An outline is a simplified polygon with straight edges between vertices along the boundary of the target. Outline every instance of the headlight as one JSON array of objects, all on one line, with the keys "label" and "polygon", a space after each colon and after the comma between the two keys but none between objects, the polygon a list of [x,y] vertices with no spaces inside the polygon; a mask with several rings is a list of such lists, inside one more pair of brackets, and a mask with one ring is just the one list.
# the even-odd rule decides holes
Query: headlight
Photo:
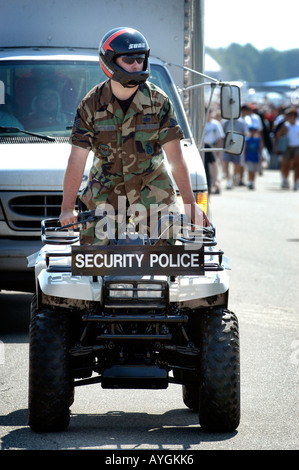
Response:
[{"label": "headlight", "polygon": [[131,284],[110,284],[109,289],[109,296],[115,298],[132,298],[133,296],[133,285]]},{"label": "headlight", "polygon": [[196,195],[196,201],[197,203],[202,209],[205,213],[206,214],[208,214],[208,192],[206,191],[201,191],[203,192],[198,191]]},{"label": "headlight", "polygon": [[110,284],[109,289],[109,298],[130,298],[134,299],[139,298],[161,298],[162,295],[161,286],[160,284],[156,284],[138,283],[136,287],[132,284]]}]

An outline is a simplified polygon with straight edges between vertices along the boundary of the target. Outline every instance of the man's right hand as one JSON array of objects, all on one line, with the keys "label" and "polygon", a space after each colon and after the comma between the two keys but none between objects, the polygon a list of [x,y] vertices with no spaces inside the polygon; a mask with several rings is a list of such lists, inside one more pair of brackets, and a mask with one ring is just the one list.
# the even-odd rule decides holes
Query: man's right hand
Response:
[{"label": "man's right hand", "polygon": [[[61,213],[59,217],[60,222],[61,226],[77,222],[78,218],[78,213],[76,210],[70,209],[62,209]],[[73,227],[76,228],[76,226]]]}]

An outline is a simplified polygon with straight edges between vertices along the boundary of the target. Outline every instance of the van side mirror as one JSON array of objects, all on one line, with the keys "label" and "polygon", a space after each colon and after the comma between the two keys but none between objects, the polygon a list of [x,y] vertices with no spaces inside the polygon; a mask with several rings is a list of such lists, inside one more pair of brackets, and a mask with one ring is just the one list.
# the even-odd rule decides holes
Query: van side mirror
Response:
[{"label": "van side mirror", "polygon": [[221,87],[221,93],[220,97],[221,105],[221,115],[223,119],[238,119],[240,116],[240,88],[235,85],[223,84]]},{"label": "van side mirror", "polygon": [[227,132],[225,136],[224,145],[224,151],[227,153],[234,155],[240,155],[242,152],[244,147],[245,139],[244,135],[240,133],[236,132]]}]

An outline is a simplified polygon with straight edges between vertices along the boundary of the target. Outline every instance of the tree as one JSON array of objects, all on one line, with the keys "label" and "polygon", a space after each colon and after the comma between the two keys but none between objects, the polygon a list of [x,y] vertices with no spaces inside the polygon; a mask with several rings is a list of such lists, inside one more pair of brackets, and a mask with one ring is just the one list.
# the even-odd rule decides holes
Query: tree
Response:
[{"label": "tree", "polygon": [[220,48],[216,49],[210,48],[206,48],[208,53],[219,63],[223,70],[223,79],[228,80],[238,80],[250,82],[258,82],[290,78],[299,76],[299,49],[294,49],[286,51],[278,51],[273,48],[269,48],[262,50],[258,50],[249,43],[243,46],[233,42],[231,45],[225,48]]}]

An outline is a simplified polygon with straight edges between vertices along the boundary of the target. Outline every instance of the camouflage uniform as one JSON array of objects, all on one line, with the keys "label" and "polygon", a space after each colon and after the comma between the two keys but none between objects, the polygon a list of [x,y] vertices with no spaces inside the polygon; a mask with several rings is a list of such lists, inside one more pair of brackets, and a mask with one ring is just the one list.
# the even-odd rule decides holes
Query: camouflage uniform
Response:
[{"label": "camouflage uniform", "polygon": [[[172,105],[166,94],[152,83],[147,82],[140,85],[125,116],[117,100],[112,93],[110,79],[93,88],[82,101],[78,108],[70,140],[71,145],[94,151],[94,159],[87,184],[83,190],[80,199],[89,209],[94,209],[100,204],[108,203],[112,206],[117,215],[118,197],[122,196],[126,198],[127,206],[140,203],[148,210],[151,204],[165,204],[170,205],[176,202],[176,197],[172,182],[165,166],[162,145],[172,140],[183,138],[183,133],[177,122]],[[87,230],[82,232],[82,244],[100,242],[94,239],[94,226],[89,226]]]}]

